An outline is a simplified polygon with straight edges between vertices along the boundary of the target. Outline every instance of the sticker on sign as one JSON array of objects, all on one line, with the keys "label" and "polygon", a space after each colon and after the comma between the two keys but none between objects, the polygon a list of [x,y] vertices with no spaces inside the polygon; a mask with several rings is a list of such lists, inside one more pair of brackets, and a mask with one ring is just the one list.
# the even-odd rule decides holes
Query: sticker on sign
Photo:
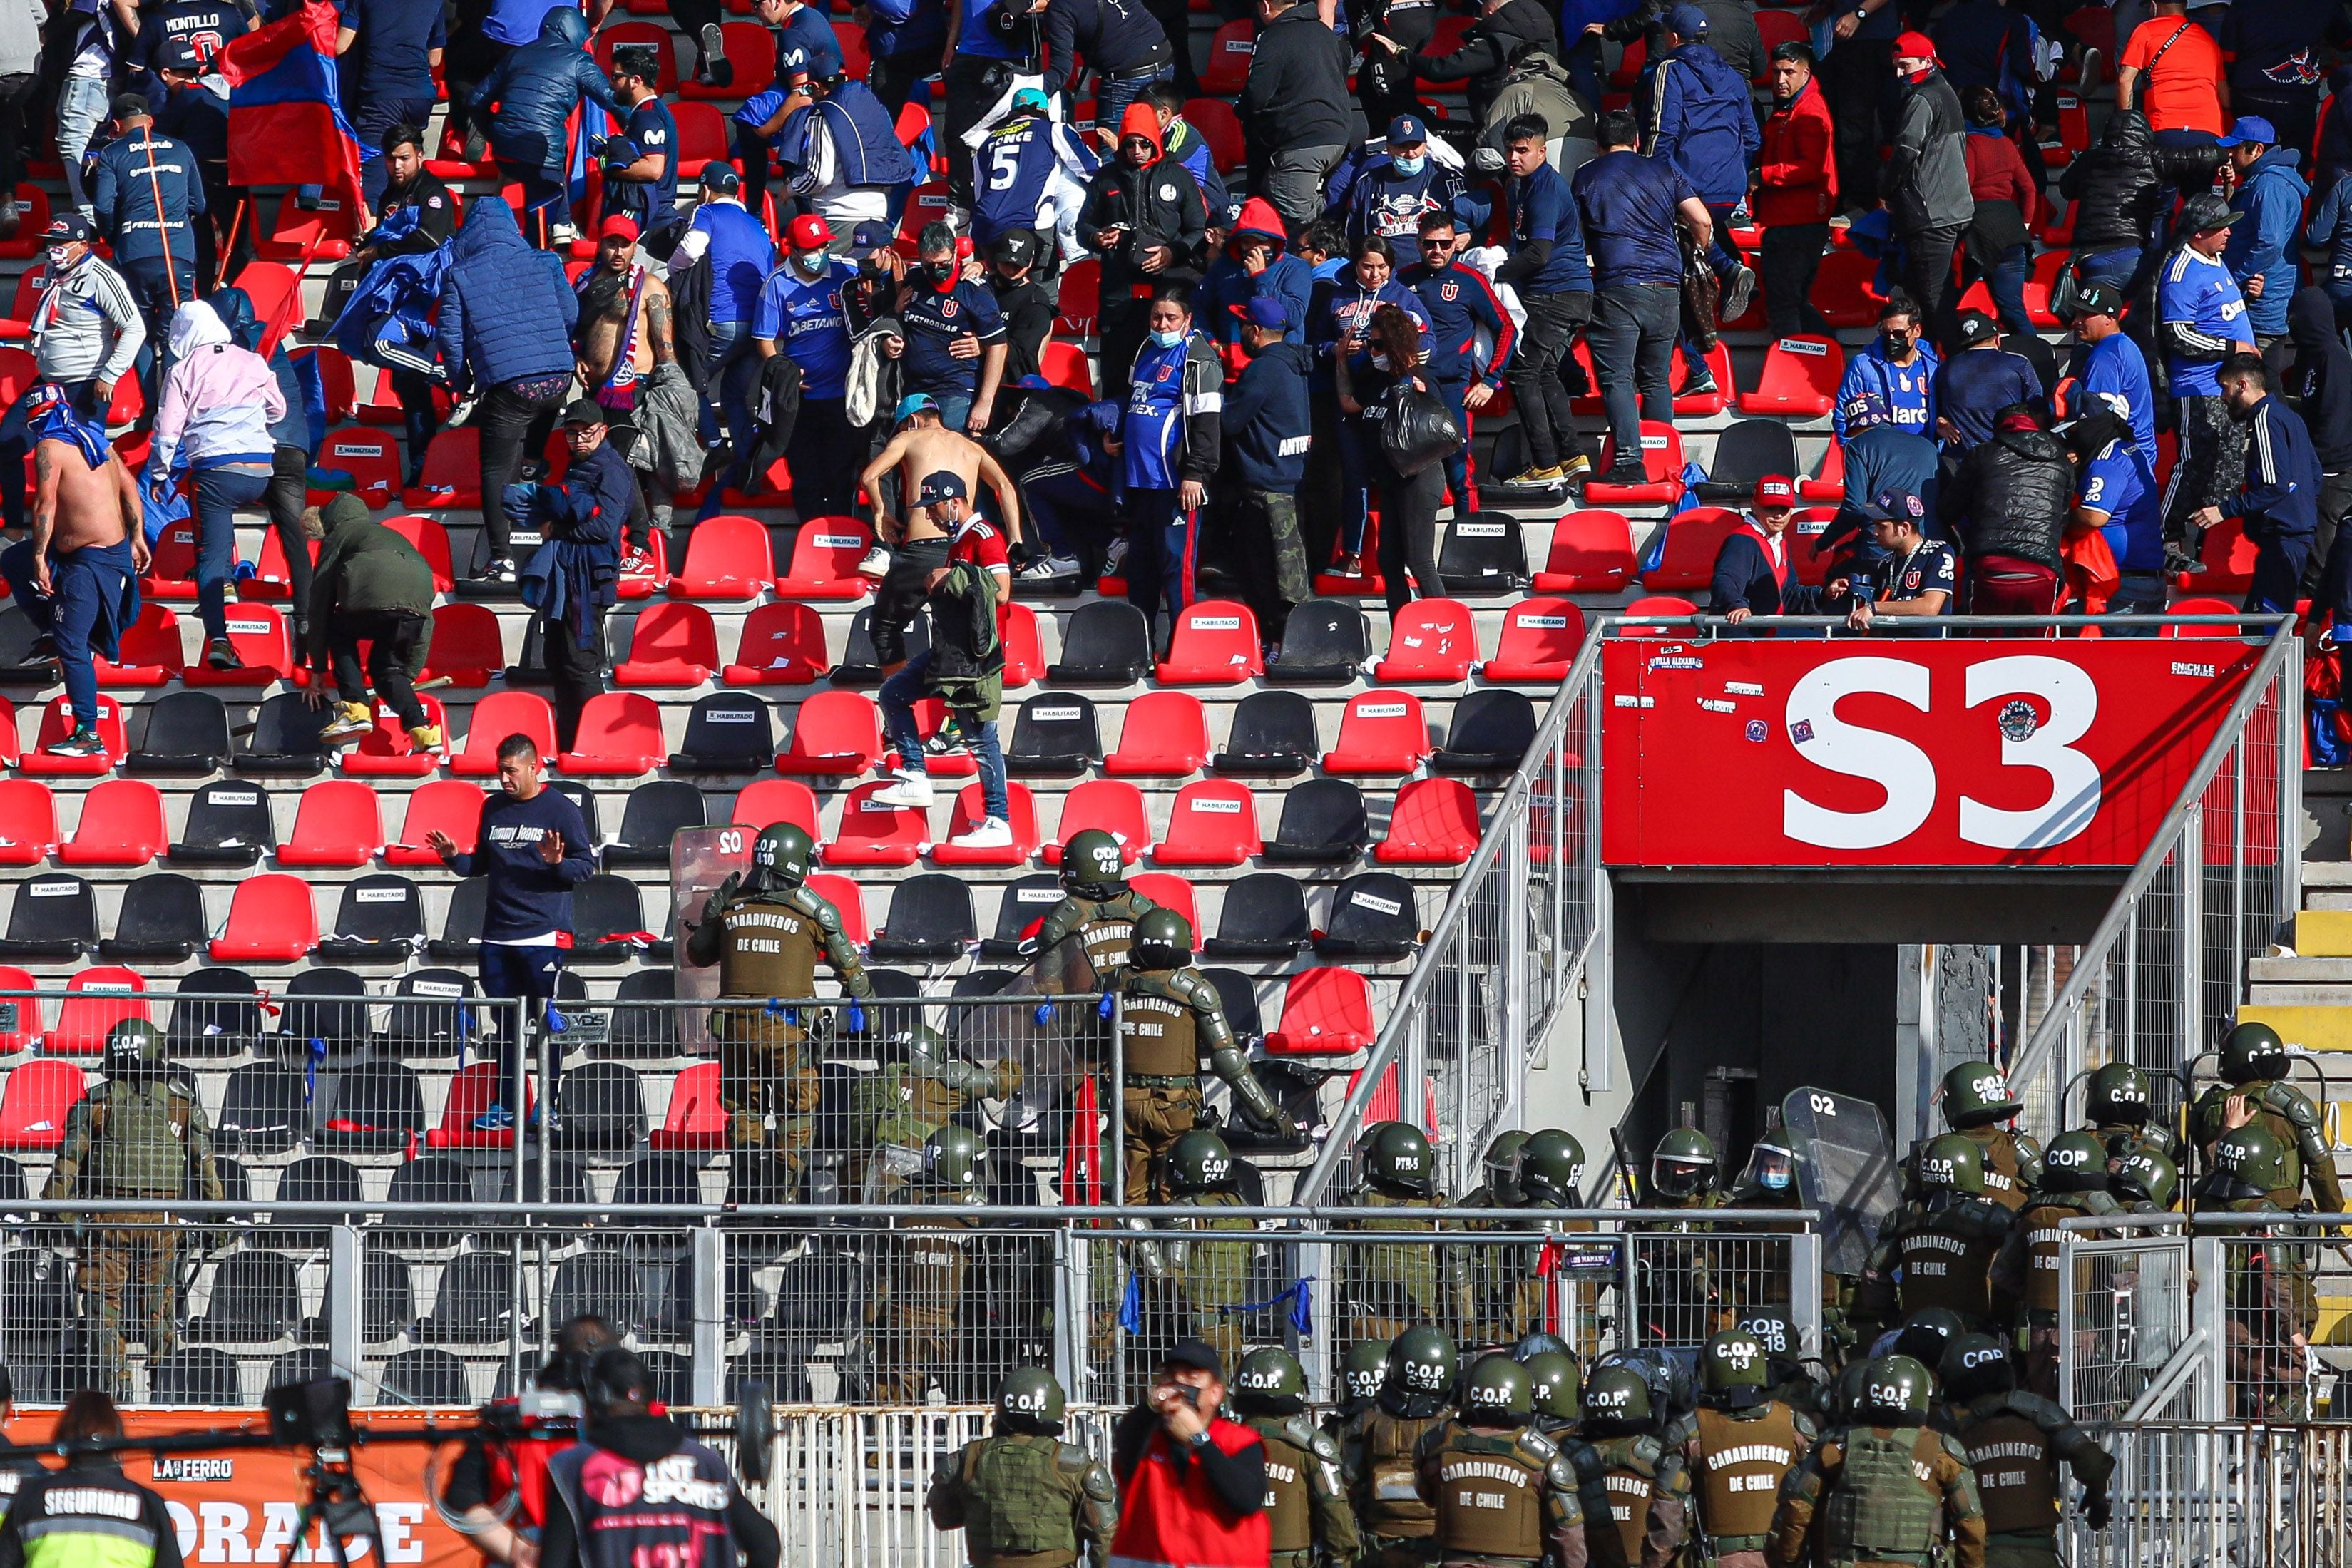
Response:
[{"label": "sticker on sign", "polygon": [[844,549],[861,549],[866,544],[863,536],[816,535],[813,541],[817,548]]},{"label": "sticker on sign", "polygon": [[354,902],[361,904],[394,904],[404,903],[409,896],[408,890],[402,888],[362,888],[354,891]]},{"label": "sticker on sign", "polygon": [[1240,814],[1243,802],[1235,800],[1210,798],[1193,800],[1190,804],[1190,809],[1195,811],[1211,814]]},{"label": "sticker on sign", "polygon": [[1812,357],[1826,357],[1830,345],[1824,340],[1802,339],[1782,339],[1778,341],[1777,347],[1784,353]]},{"label": "sticker on sign", "polygon": [[1401,914],[1402,906],[1401,902],[1358,890],[1350,895],[1350,902],[1356,905],[1372,909],[1382,914],[1392,915]]},{"label": "sticker on sign", "polygon": [[1199,630],[1239,630],[1241,625],[1240,618],[1234,616],[1199,616],[1192,619],[1192,625]]},{"label": "sticker on sign", "polygon": [[1495,523],[1465,522],[1455,525],[1454,533],[1458,538],[1500,538],[1506,534],[1506,525]]},{"label": "sticker on sign", "polygon": [[1408,706],[1402,703],[1369,703],[1361,705],[1356,711],[1359,716],[1366,718],[1389,717],[1402,717],[1408,713]]},{"label": "sticker on sign", "polygon": [[1541,629],[1567,629],[1568,618],[1563,615],[1522,614],[1515,616],[1515,623],[1522,628]]}]

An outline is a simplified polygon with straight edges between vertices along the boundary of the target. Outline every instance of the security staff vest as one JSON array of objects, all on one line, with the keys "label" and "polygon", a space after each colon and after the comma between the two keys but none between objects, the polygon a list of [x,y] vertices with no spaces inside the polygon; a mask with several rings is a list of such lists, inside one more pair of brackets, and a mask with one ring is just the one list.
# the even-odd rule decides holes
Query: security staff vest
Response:
[{"label": "security staff vest", "polygon": [[1264,1441],[1266,1486],[1264,1511],[1271,1529],[1270,1551],[1276,1557],[1309,1552],[1314,1546],[1314,1522],[1308,1487],[1309,1468],[1320,1462],[1298,1442],[1284,1417],[1262,1416],[1246,1418],[1244,1423]]},{"label": "security staff vest", "polygon": [[1446,1418],[1441,1414],[1423,1418],[1409,1418],[1391,1415],[1375,1406],[1361,1417],[1364,1470],[1364,1500],[1358,1512],[1360,1524],[1367,1532],[1391,1538],[1422,1539],[1433,1535],[1435,1511],[1420,1498],[1416,1480],[1415,1448],[1424,1434]]},{"label": "security staff vest", "polygon": [[1124,969],[1118,977],[1123,1072],[1130,1076],[1193,1079],[1199,1071],[1195,1014],[1190,1000],[1177,990],[1167,974]]},{"label": "security staff vest", "polygon": [[2049,1437],[2036,1421],[2022,1412],[2002,1407],[1985,1419],[1969,1426],[1960,1437],[1975,1475],[1989,1533],[2025,1532],[2047,1534],[2054,1529],[2061,1515],[2055,1461]]},{"label": "security staff vest", "polygon": [[1057,1437],[1036,1433],[1002,1433],[967,1445],[961,1470],[967,1549],[973,1562],[986,1568],[1062,1568],[1076,1560],[1079,1551],[1074,1521],[1076,1476],[1066,1480],[1058,1460],[1062,1445]]},{"label": "security staff vest", "polygon": [[549,1477],[572,1512],[582,1568],[734,1568],[737,1550],[726,1520],[732,1485],[727,1462],[708,1448],[688,1438],[676,1452],[645,1464],[585,1443],[558,1453],[549,1463]]},{"label": "security staff vest", "polygon": [[[1119,1522],[1110,1550],[1113,1560],[1163,1568],[1253,1568],[1268,1561],[1270,1527],[1263,1511],[1236,1518],[1227,1513],[1198,1462],[1178,1464],[1165,1430],[1152,1431],[1127,1484]],[[1209,1440],[1226,1454],[1235,1454],[1261,1441],[1255,1430],[1216,1416],[1208,1425]]]},{"label": "security staff vest", "polygon": [[1828,1563],[1880,1562],[1927,1563],[1943,1542],[1944,1521],[1941,1490],[1935,1480],[1932,1458],[1942,1443],[1939,1435],[1924,1427],[1875,1428],[1857,1426],[1843,1434],[1845,1451],[1843,1472],[1829,1500],[1822,1539]]},{"label": "security staff vest", "polygon": [[1990,1309],[1990,1269],[1998,1249],[1998,1240],[1967,1232],[1960,1224],[1961,1211],[1954,1207],[1924,1218],[1903,1233],[1896,1243],[1903,1270],[1900,1291],[1901,1307],[1906,1316],[1930,1307],[1949,1308],[1972,1323],[1982,1322]]},{"label": "security staff vest", "polygon": [[1657,1466],[1662,1451],[1657,1439],[1645,1434],[1602,1438],[1591,1444],[1604,1464],[1602,1480],[1609,1500],[1610,1521],[1618,1532],[1626,1563],[1641,1563],[1656,1480]]},{"label": "security staff vest", "polygon": [[721,996],[803,998],[813,997],[816,960],[824,944],[815,917],[792,902],[788,894],[758,895],[731,901],[717,916],[723,929],[719,962]]},{"label": "security staff vest", "polygon": [[1741,1544],[1729,1550],[1758,1550],[1769,1532],[1781,1481],[1797,1461],[1799,1443],[1793,1414],[1786,1405],[1772,1400],[1753,1418],[1741,1420],[1716,1408],[1700,1407],[1696,1417],[1700,1460],[1694,1466],[1696,1500],[1704,1531],[1719,1544],[1737,1539]]},{"label": "security staff vest", "polygon": [[1546,1466],[1524,1449],[1517,1434],[1484,1436],[1454,1425],[1436,1457],[1437,1486],[1433,1501],[1435,1539],[1447,1555],[1534,1562],[1545,1553],[1543,1492]]},{"label": "security staff vest", "polygon": [[186,1092],[164,1079],[137,1082],[114,1078],[93,1092],[90,1112],[91,1147],[80,1176],[80,1190],[88,1196],[123,1198],[177,1198],[182,1196],[188,1160],[184,1143],[194,1103]]}]

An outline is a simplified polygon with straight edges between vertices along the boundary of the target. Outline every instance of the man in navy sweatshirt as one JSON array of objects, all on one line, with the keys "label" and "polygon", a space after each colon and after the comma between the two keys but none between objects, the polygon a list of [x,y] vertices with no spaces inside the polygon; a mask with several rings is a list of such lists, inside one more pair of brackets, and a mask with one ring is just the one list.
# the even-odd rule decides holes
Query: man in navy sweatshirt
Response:
[{"label": "man in navy sweatshirt", "polygon": [[[515,733],[500,743],[497,753],[501,792],[485,800],[471,852],[462,852],[446,831],[429,831],[427,841],[445,865],[460,877],[485,876],[488,883],[480,944],[479,978],[488,997],[530,999],[524,1027],[534,1035],[542,1032],[546,1001],[556,993],[562,961],[557,936],[572,932],[572,891],[595,870],[590,833],[579,809],[568,797],[545,788],[538,747],[528,736]],[[517,1119],[504,1102],[524,1061],[520,1039],[499,1032],[499,1097],[475,1120],[476,1132],[510,1132]],[[546,1060],[551,1095],[559,1061],[551,1051]]]},{"label": "man in navy sweatshirt", "polygon": [[1253,297],[1243,308],[1240,340],[1250,358],[1225,394],[1225,423],[1233,471],[1238,482],[1233,499],[1232,533],[1243,559],[1243,579],[1269,658],[1279,646],[1291,609],[1311,595],[1311,580],[1298,528],[1297,491],[1304,477],[1312,435],[1307,351],[1291,338],[1293,324],[1287,303],[1277,294]]},{"label": "man in navy sweatshirt", "polygon": [[[2245,613],[2292,613],[2317,528],[2317,502],[2324,480],[2304,420],[2273,394],[2270,372],[2259,353],[2233,353],[2221,366],[2219,380],[2231,419],[2246,429],[2248,439],[2242,482],[2239,491],[2192,515],[2190,521],[2202,529],[2217,526],[2226,517],[2239,517],[2257,553],[2243,610]],[[2324,591],[2342,588],[2330,583]]]}]

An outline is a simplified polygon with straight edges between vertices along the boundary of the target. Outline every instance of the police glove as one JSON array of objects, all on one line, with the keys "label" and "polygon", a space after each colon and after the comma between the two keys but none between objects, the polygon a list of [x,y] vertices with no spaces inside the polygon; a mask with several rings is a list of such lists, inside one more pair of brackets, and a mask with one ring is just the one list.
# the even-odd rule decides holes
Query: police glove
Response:
[{"label": "police glove", "polygon": [[2107,1527],[2112,1516],[2111,1498],[2103,1490],[2093,1494],[2085,1500],[2084,1512],[2086,1521],[2092,1530],[2103,1530]]}]

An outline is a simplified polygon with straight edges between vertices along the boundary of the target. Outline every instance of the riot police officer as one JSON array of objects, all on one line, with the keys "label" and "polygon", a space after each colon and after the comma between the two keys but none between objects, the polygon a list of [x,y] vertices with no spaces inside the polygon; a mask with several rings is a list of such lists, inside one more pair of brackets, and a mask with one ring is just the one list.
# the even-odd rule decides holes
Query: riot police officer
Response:
[{"label": "riot police officer", "polygon": [[1270,1347],[1250,1352],[1236,1370],[1231,1399],[1235,1414],[1264,1440],[1267,1487],[1265,1511],[1270,1522],[1270,1568],[1312,1568],[1319,1552],[1325,1563],[1351,1565],[1360,1549],[1356,1522],[1348,1503],[1336,1438],[1318,1427],[1305,1414],[1307,1388],[1303,1368],[1286,1350]]},{"label": "riot police officer", "polygon": [[[1581,1378],[1574,1355],[1564,1349],[1533,1349],[1525,1342],[1512,1354],[1528,1370],[1536,1429],[1557,1441],[1573,1432],[1581,1416]],[[1548,1340],[1553,1336],[1529,1336],[1530,1341]]]},{"label": "riot police officer", "polygon": [[2108,1481],[2116,1461],[2052,1399],[2016,1388],[2016,1366],[2006,1346],[1990,1335],[1972,1333],[1960,1336],[1946,1352],[1941,1374],[1957,1436],[1969,1458],[1985,1518],[1988,1568],[2060,1568],[2055,1536],[2062,1503],[2058,1467],[2067,1465],[2084,1489],[2084,1513],[2091,1529],[2105,1529],[2109,1518]]},{"label": "riot police officer", "polygon": [[[1906,1356],[1925,1366],[1939,1366],[1949,1344],[1971,1329],[1958,1312],[1943,1306],[1927,1306],[1912,1312],[1892,1334],[1884,1338],[1878,1347],[1879,1354]],[[1931,1388],[1928,1406],[1929,1424],[1940,1430],[1950,1431],[1940,1385]]]},{"label": "riot police officer", "polygon": [[[2285,1080],[2290,1058],[2277,1031],[2263,1022],[2239,1023],[2231,1031],[2221,1051],[2220,1070],[2223,1082],[2209,1087],[2195,1103],[2190,1115],[2190,1134],[2210,1165],[2217,1142],[2248,1111],[2274,1136],[2285,1157],[2284,1187],[2300,1190],[2305,1186],[2321,1212],[2342,1213],[2346,1206],[2332,1152],[2321,1130],[2319,1113],[2310,1099]],[[2241,1100],[2243,1109],[2232,1115],[2231,1101]],[[2288,1197],[2280,1207],[2292,1207],[2296,1200]]]},{"label": "riot police officer", "polygon": [[2071,1218],[2114,1213],[2118,1207],[2109,1192],[2109,1146],[2095,1132],[2077,1130],[2054,1138],[2045,1151],[2043,1175],[2027,1207],[2021,1211],[1992,1266],[1992,1281],[1997,1291],[2020,1301],[2028,1334],[2025,1387],[2044,1399],[2058,1397],[2058,1323],[2063,1281],[2059,1265],[2063,1222]]},{"label": "riot police officer", "polygon": [[1041,957],[1050,959],[1066,938],[1076,936],[1097,983],[1107,988],[1112,973],[1127,964],[1137,921],[1159,906],[1127,885],[1123,853],[1116,837],[1102,830],[1087,829],[1072,835],[1063,850],[1059,874],[1066,896],[1043,919],[1035,943]]},{"label": "riot police officer", "polygon": [[2013,1212],[2022,1208],[2042,1174],[2042,1149],[2033,1139],[2004,1124],[2023,1110],[2000,1071],[1987,1061],[1964,1061],[1947,1071],[1942,1082],[1942,1108],[1949,1129],[1977,1145],[1982,1153],[1984,1197]]},{"label": "riot police officer", "polygon": [[1855,1423],[1823,1438],[1798,1465],[1781,1489],[1767,1554],[1769,1563],[1790,1565],[1811,1562],[1832,1568],[1884,1563],[1923,1563],[1937,1559],[1948,1544],[1956,1568],[1985,1568],[1986,1522],[1967,1454],[1957,1439],[1925,1424],[1934,1379],[1926,1367],[1906,1355],[1872,1360],[1863,1376]]},{"label": "riot police officer", "polygon": [[1342,1399],[1325,1415],[1321,1425],[1336,1437],[1342,1427],[1360,1413],[1371,1407],[1385,1385],[1388,1376],[1390,1343],[1365,1339],[1349,1347],[1343,1358],[1340,1377]]},{"label": "riot police officer", "polygon": [[[2313,1229],[2271,1226],[2223,1234],[2225,1335],[2236,1414],[2243,1417],[2299,1420],[2306,1415],[2309,1337],[2317,1322]],[[2297,1197],[2291,1156],[2277,1135],[2257,1120],[2224,1132],[2210,1150],[2211,1167],[2196,1190],[2197,1211],[2288,1215],[2286,1205]]]},{"label": "riot police officer", "polygon": [[1515,1207],[1520,1202],[1517,1176],[1517,1163],[1519,1153],[1531,1135],[1527,1131],[1507,1130],[1491,1140],[1482,1157],[1483,1184],[1461,1200],[1461,1207]]},{"label": "riot police officer", "polygon": [[[904,1051],[904,1060],[887,1060],[877,1071],[862,1075],[853,1093],[852,1122],[865,1145],[919,1149],[925,1139],[963,1113],[974,1094],[1007,1099],[1021,1086],[1021,1063],[1008,1055],[987,1066],[965,1059],[947,1039],[918,1019],[908,1028],[894,1032],[887,1044]],[[843,1181],[845,1187],[856,1188],[857,1170],[852,1169]]]},{"label": "riot police officer", "polygon": [[2178,1140],[2171,1128],[2153,1119],[2153,1100],[2148,1075],[2136,1064],[2114,1061],[2100,1067],[2093,1074],[2087,1086],[2085,1110],[2091,1124],[2089,1130],[2102,1141],[2112,1159],[2119,1159],[2133,1146],[2145,1143],[2169,1157],[2178,1155]]},{"label": "riot police officer", "polygon": [[[1194,1128],[1180,1136],[1170,1150],[1165,1169],[1166,1200],[1172,1206],[1200,1210],[1198,1217],[1168,1221],[1143,1251],[1146,1300],[1167,1302],[1159,1313],[1173,1341],[1194,1337],[1208,1343],[1226,1361],[1238,1353],[1244,1339],[1241,1315],[1222,1310],[1247,1301],[1254,1221],[1224,1211],[1241,1207],[1243,1200],[1234,1185],[1238,1166],[1224,1140],[1213,1131]],[[1191,1233],[1237,1233],[1241,1239],[1197,1239]]]},{"label": "riot police officer", "polygon": [[[1347,1312],[1346,1333],[1393,1339],[1412,1323],[1453,1319],[1444,1301],[1453,1262],[1434,1243],[1348,1244],[1339,1248],[1338,1300]],[[1385,1122],[1368,1128],[1355,1151],[1360,1186],[1349,1200],[1352,1207],[1408,1211],[1444,1207],[1445,1198],[1435,1184],[1435,1159],[1426,1135],[1407,1123]],[[1438,1222],[1402,1212],[1397,1218],[1353,1222],[1349,1228],[1370,1231],[1434,1231]]]},{"label": "riot police officer", "polygon": [[974,1568],[1071,1568],[1084,1552],[1090,1568],[1108,1568],[1109,1544],[1118,1523],[1112,1477],[1085,1447],[1060,1441],[1066,1416],[1065,1393],[1051,1373],[1027,1366],[1009,1372],[997,1389],[992,1434],[941,1457],[932,1474],[924,1506],[934,1526],[943,1531],[964,1530],[966,1552]]},{"label": "riot police officer", "polygon": [[[1644,1239],[1636,1241],[1636,1266],[1640,1272],[1639,1299],[1648,1318],[1644,1336],[1673,1343],[1691,1343],[1728,1324],[1727,1305],[1734,1283],[1719,1267],[1715,1246],[1704,1240],[1657,1241]],[[1654,1149],[1650,1170],[1648,1203],[1654,1207],[1698,1213],[1724,1207],[1725,1196],[1719,1189],[1718,1153],[1711,1137],[1696,1128],[1680,1127],[1664,1134]],[[1653,1236],[1662,1233],[1686,1236],[1713,1228],[1706,1221],[1696,1219],[1643,1227]]]},{"label": "riot police officer", "polygon": [[1434,1512],[1420,1496],[1415,1477],[1415,1449],[1424,1435],[1445,1420],[1458,1364],[1454,1343],[1443,1331],[1423,1325],[1405,1329],[1390,1346],[1388,1377],[1372,1406],[1339,1429],[1342,1468],[1364,1549],[1364,1568],[1412,1568],[1423,1563],[1433,1529]]},{"label": "riot police officer", "polygon": [[1738,1208],[1801,1208],[1804,1205],[1796,1185],[1796,1155],[1791,1147],[1767,1138],[1753,1145],[1748,1162],[1733,1188],[1727,1207]]},{"label": "riot police officer", "polygon": [[1433,1510],[1436,1561],[1446,1568],[1531,1567],[1548,1558],[1555,1568],[1587,1568],[1587,1537],[1578,1475],[1557,1444],[1528,1427],[1534,1412],[1528,1372],[1505,1354],[1491,1354],[1475,1364],[1465,1385],[1459,1416],[1425,1434],[1415,1452],[1415,1474],[1420,1495]]},{"label": "riot police officer", "polygon": [[2164,1212],[2173,1209],[2178,1193],[2179,1174],[2173,1160],[2152,1147],[2140,1145],[2125,1154],[2109,1173],[2109,1191],[2123,1209],[2128,1212]]},{"label": "riot police officer", "polygon": [[1817,1438],[1809,1417],[1768,1395],[1768,1354],[1756,1335],[1741,1327],[1713,1334],[1700,1352],[1700,1408],[1671,1424],[1663,1437],[1662,1483],[1674,1490],[1673,1472],[1681,1471],[1696,1509],[1696,1532],[1706,1538],[1702,1559],[1724,1568],[1762,1568],[1780,1483]]},{"label": "riot police officer", "polygon": [[1628,1365],[1605,1364],[1593,1368],[1583,1389],[1583,1437],[1600,1461],[1610,1524],[1619,1559],[1629,1565],[1669,1562],[1688,1535],[1690,1500],[1686,1477],[1667,1471],[1650,1387],[1638,1371]]},{"label": "riot police officer", "polygon": [[1666,1133],[1654,1148],[1650,1172],[1650,1207],[1675,1209],[1703,1209],[1723,1207],[1725,1200],[1719,1189],[1718,1153],[1712,1139],[1699,1129],[1681,1126]]},{"label": "riot police officer", "polygon": [[1859,1323],[1885,1326],[1924,1307],[1941,1306],[1958,1312],[1968,1326],[1980,1326],[1995,1317],[1996,1304],[1990,1274],[1992,1263],[2013,1224],[2011,1210],[1988,1200],[1985,1192],[1985,1150],[1963,1133],[1946,1133],[1921,1144],[1913,1163],[1918,1195],[1883,1226],[1855,1289],[1854,1315]]},{"label": "riot police officer", "polygon": [[1194,1127],[1202,1103],[1198,1064],[1206,1054],[1216,1076],[1230,1086],[1237,1103],[1254,1122],[1286,1138],[1295,1135],[1295,1124],[1258,1082],[1228,1022],[1216,988],[1192,967],[1192,934],[1182,915],[1154,906],[1134,920],[1128,964],[1111,977],[1119,998],[1126,1202],[1145,1202],[1151,1163],[1164,1156],[1179,1136]]},{"label": "riot police officer", "polygon": [[1531,1428],[1558,1445],[1578,1476],[1580,1506],[1584,1517],[1589,1561],[1603,1568],[1613,1568],[1622,1561],[1622,1543],[1612,1517],[1605,1461],[1579,1431],[1582,1416],[1581,1379],[1574,1356],[1556,1336],[1533,1333],[1513,1349],[1513,1358],[1528,1370],[1533,1410]]},{"label": "riot police officer", "polygon": [[721,1102],[731,1116],[730,1139],[739,1150],[767,1145],[769,1115],[775,1117],[775,1141],[785,1170],[797,1175],[805,1156],[820,1089],[816,1065],[802,1054],[812,1030],[832,1027],[831,1009],[804,1022],[797,1007],[776,1005],[814,998],[816,960],[822,956],[849,997],[870,1000],[875,991],[833,905],[804,885],[815,847],[806,831],[784,822],[763,829],[752,843],[751,870],[740,879],[732,873],[707,900],[698,922],[688,928],[685,957],[695,967],[719,966],[721,998],[762,1000],[767,1006],[713,1009],[710,1026],[719,1043]]},{"label": "riot police officer", "polygon": [[[1496,1230],[1590,1230],[1591,1222],[1538,1220],[1535,1211],[1571,1208],[1581,1201],[1585,1155],[1579,1141],[1562,1130],[1546,1129],[1531,1134],[1505,1134],[1489,1145],[1485,1207],[1517,1211],[1477,1225]],[[1516,1342],[1549,1318],[1550,1281],[1542,1270],[1547,1250],[1540,1243],[1507,1242],[1469,1249],[1475,1276],[1467,1286],[1481,1341],[1496,1343]],[[1580,1295],[1562,1306],[1581,1315],[1589,1302]],[[1501,1172],[1494,1163],[1507,1148],[1513,1157],[1509,1170]]]},{"label": "riot police officer", "polygon": [[[910,1218],[884,1236],[868,1312],[877,1328],[877,1383],[885,1402],[923,1404],[933,1382],[955,1364],[950,1340],[960,1314],[976,1218]],[[905,1190],[911,1202],[978,1207],[985,1202],[981,1173],[982,1148],[977,1133],[953,1124],[929,1135],[923,1145],[921,1168]]]},{"label": "riot police officer", "polygon": [[150,1201],[156,1208],[95,1218],[80,1236],[79,1287],[96,1341],[97,1375],[118,1397],[131,1396],[122,1324],[125,1315],[144,1315],[146,1351],[152,1365],[168,1358],[175,1345],[181,1230],[170,1209],[190,1197],[218,1203],[224,1196],[205,1112],[194,1090],[165,1061],[162,1033],[143,1019],[125,1019],[110,1031],[102,1058],[105,1079],[72,1107],[43,1197],[53,1201],[78,1198]]}]

